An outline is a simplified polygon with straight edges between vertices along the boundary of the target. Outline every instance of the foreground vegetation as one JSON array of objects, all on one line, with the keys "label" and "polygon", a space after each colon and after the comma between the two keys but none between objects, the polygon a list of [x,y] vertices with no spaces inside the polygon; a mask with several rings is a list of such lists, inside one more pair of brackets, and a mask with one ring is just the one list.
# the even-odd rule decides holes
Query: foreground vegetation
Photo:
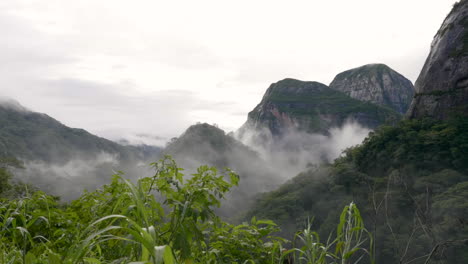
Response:
[{"label": "foreground vegetation", "polygon": [[[258,263],[377,263],[381,264],[392,263],[467,263],[468,256],[468,117],[459,117],[446,122],[430,120],[406,120],[394,126],[382,127],[368,137],[362,145],[347,150],[344,155],[332,164],[315,168],[299,175],[277,190],[262,196],[248,216],[245,223],[234,225],[223,221],[216,215],[215,210],[232,187],[238,184],[238,176],[230,170],[219,172],[213,167],[201,166],[195,174],[187,177],[171,158],[166,158],[152,165],[155,170],[154,176],[133,182],[126,180],[122,172],[114,176],[112,182],[93,192],[86,192],[78,199],[68,204],[61,204],[57,198],[35,190],[31,186],[11,182],[10,168],[23,166],[15,159],[0,159],[0,219],[0,263]],[[361,211],[353,204],[348,201],[359,203]],[[368,224],[369,232],[364,226],[364,221]]]},{"label": "foreground vegetation", "polygon": [[353,203],[345,207],[340,217],[336,232],[323,241],[316,232],[311,231],[310,226],[297,234],[293,249],[286,250],[287,241],[273,234],[279,230],[274,222],[267,220],[258,220],[254,217],[247,223],[235,226],[222,221],[214,212],[214,208],[220,205],[220,201],[231,187],[238,184],[238,176],[228,169],[220,173],[213,167],[202,166],[191,177],[185,177],[172,159],[166,158],[154,164],[155,176],[148,178],[143,178],[134,183],[124,179],[122,172],[114,176],[112,182],[93,192],[86,192],[78,199],[66,205],[59,203],[57,198],[38,191],[32,193],[26,185],[10,183],[9,167],[22,165],[13,159],[3,159],[0,163],[1,186],[7,187],[0,190],[1,201],[0,206],[0,263],[14,264],[19,263],[154,263],[293,263],[322,263],[356,263],[363,259],[372,261],[372,252],[364,248],[372,245],[371,237],[365,228],[358,209]]}]

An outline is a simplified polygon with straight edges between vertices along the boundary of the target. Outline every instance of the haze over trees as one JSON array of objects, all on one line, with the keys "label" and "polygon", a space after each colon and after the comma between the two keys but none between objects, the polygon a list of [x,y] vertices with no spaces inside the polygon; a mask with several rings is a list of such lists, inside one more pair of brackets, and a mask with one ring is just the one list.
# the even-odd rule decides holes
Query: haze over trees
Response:
[{"label": "haze over trees", "polygon": [[316,82],[286,78],[270,85],[261,101],[249,114],[246,122],[239,130],[229,133],[206,123],[193,125],[163,148],[144,145],[121,144],[95,136],[85,130],[67,127],[49,116],[31,111],[12,101],[0,102],[0,263],[22,264],[127,263],[260,263],[354,264],[359,263],[443,264],[468,262],[468,52],[468,0],[463,0],[455,4],[434,38],[430,54],[414,87],[406,78],[383,64],[369,64],[340,73],[329,86]]}]

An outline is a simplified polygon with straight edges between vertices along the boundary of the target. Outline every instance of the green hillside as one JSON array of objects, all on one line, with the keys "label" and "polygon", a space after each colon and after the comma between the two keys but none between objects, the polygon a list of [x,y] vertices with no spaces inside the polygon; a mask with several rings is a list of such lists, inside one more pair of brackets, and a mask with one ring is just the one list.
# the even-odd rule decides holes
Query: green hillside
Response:
[{"label": "green hillside", "polygon": [[275,191],[262,195],[248,215],[277,220],[283,229],[282,234],[291,237],[293,231],[303,226],[307,218],[314,217],[314,227],[320,230],[321,235],[332,231],[331,221],[340,214],[339,208],[353,200],[360,205],[368,229],[372,231],[376,242],[377,263],[406,263],[412,260],[416,263],[424,263],[429,253],[434,250],[434,259],[439,259],[443,263],[463,263],[468,261],[466,242],[468,235],[468,202],[468,129],[468,118],[457,118],[444,123],[431,120],[404,120],[394,127],[382,126],[361,145],[347,150],[345,156],[338,159],[332,164],[302,173]]},{"label": "green hillside", "polygon": [[85,130],[81,129],[67,127],[58,121],[45,114],[33,112],[25,109],[14,108],[0,105],[0,155],[6,157],[10,156],[26,160],[37,160],[47,162],[56,162],[61,163],[76,158],[84,159],[91,158],[95,155],[104,152],[118,156],[122,160],[140,159],[156,153],[148,153],[148,150],[144,151],[132,146],[123,146],[111,141],[91,134]]},{"label": "green hillside", "polygon": [[224,131],[217,127],[204,123],[190,126],[180,137],[173,139],[164,150],[164,153],[169,154],[176,158],[181,160],[187,158],[193,159],[197,161],[219,167],[226,167],[231,161],[229,156],[234,152],[242,152],[245,156],[253,159],[258,158],[258,154],[253,151],[232,137],[226,135]]}]

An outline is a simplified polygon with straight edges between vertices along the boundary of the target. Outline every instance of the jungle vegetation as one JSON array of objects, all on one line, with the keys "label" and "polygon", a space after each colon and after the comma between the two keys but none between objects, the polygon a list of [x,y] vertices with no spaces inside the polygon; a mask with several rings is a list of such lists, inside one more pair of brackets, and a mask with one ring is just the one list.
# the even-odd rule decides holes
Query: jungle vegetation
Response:
[{"label": "jungle vegetation", "polygon": [[[294,263],[355,263],[364,258],[373,261],[372,252],[368,248],[372,248],[372,237],[365,228],[359,211],[354,203],[345,206],[340,217],[336,219],[338,224],[335,232],[323,239],[309,227],[297,233],[295,246],[285,249],[288,241],[274,234],[280,230],[273,221],[254,218],[239,225],[233,225],[221,220],[214,211],[230,188],[238,184],[239,177],[229,169],[220,172],[214,167],[202,166],[190,177],[184,176],[183,171],[169,156],[152,165],[155,171],[154,176],[139,179],[136,183],[126,180],[122,172],[115,174],[112,182],[93,192],[86,192],[78,199],[68,204],[59,203],[58,198],[36,190],[32,190],[20,183],[11,183],[10,168],[21,164],[14,159],[2,160],[0,171],[1,179],[0,206],[0,263],[18,264],[51,263],[184,263]],[[9,190],[16,189],[21,190],[13,193]]]},{"label": "jungle vegetation", "polygon": [[247,216],[274,219],[282,229],[281,235],[287,238],[293,237],[295,230],[303,225],[305,219],[314,215],[314,227],[322,237],[334,229],[332,222],[340,213],[340,209],[352,200],[360,206],[362,216],[373,236],[376,263],[468,263],[468,117],[455,117],[447,121],[437,121],[429,118],[421,120],[403,120],[395,126],[383,126],[370,134],[361,145],[347,149],[334,163],[312,168],[308,171],[300,174],[276,190],[261,195]]}]

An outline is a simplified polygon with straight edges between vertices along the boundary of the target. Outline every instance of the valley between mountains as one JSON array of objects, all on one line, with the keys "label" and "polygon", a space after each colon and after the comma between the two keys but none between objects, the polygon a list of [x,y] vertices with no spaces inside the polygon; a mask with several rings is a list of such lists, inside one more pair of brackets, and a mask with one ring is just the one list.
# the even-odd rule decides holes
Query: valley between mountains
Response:
[{"label": "valley between mountains", "polygon": [[434,38],[429,55],[415,84],[385,64],[371,63],[338,73],[330,84],[287,78],[270,83],[256,107],[247,114],[245,123],[235,131],[224,131],[217,126],[205,123],[194,124],[162,146],[133,145],[126,141],[115,142],[92,134],[81,128],[70,128],[45,113],[36,113],[12,99],[0,100],[0,263],[380,263],[468,263],[468,1],[462,0],[454,6]]}]

